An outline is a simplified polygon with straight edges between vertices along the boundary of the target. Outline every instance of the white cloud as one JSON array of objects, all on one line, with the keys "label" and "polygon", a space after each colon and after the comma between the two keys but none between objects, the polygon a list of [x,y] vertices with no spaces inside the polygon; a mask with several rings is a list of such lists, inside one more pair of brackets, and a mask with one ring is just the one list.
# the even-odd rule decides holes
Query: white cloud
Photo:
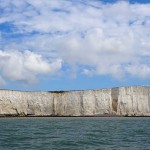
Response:
[{"label": "white cloud", "polygon": [[56,74],[59,69],[61,69],[61,64],[62,66],[61,60],[53,60],[51,63],[40,55],[33,52],[28,51],[22,52],[24,53],[17,51],[0,51],[0,66],[1,70],[0,71],[4,79],[0,78],[1,83],[3,83],[6,79],[14,81],[21,81],[28,84],[32,84],[36,82],[37,81],[36,76],[40,74],[51,75]]},{"label": "white cloud", "polygon": [[[10,38],[9,42],[3,38],[3,54],[8,52],[4,50],[11,49],[32,49],[33,52],[23,52],[25,53],[15,52],[14,58],[18,58],[17,62],[10,57],[8,63],[10,60],[15,64],[19,62],[20,64],[17,69],[18,74],[13,73],[11,65],[5,64],[8,67],[2,69],[3,74],[9,75],[13,79],[27,80],[29,78],[22,79],[22,74],[28,74],[32,71],[34,75],[33,80],[38,73],[46,74],[56,72],[61,68],[61,64],[60,59],[70,66],[71,70],[77,70],[88,75],[111,75],[116,78],[122,78],[128,75],[144,78],[149,77],[150,63],[150,41],[149,43],[150,35],[150,4],[131,4],[126,1],[119,1],[116,3],[105,4],[98,1],[93,1],[87,0],[86,2],[79,0],[75,1],[61,0],[35,0],[37,1],[29,0],[13,0],[15,1],[7,0],[8,1],[0,0],[0,2],[3,2],[1,6],[4,12],[0,19],[0,22],[14,24],[14,29],[9,34],[14,34],[19,33],[23,35],[17,39]],[[49,63],[49,59],[47,57],[56,59],[53,63]],[[7,35],[6,31],[2,36]],[[83,66],[82,70],[80,70],[80,66]],[[30,67],[32,63],[34,67]],[[12,71],[10,75],[7,73]],[[21,59],[27,60],[25,62]],[[20,44],[18,46],[18,40]]]},{"label": "white cloud", "polygon": [[135,65],[131,65],[127,66],[127,71],[133,76],[139,77],[144,79],[145,77],[146,79],[150,77],[150,67],[148,65],[144,64],[133,64]]}]

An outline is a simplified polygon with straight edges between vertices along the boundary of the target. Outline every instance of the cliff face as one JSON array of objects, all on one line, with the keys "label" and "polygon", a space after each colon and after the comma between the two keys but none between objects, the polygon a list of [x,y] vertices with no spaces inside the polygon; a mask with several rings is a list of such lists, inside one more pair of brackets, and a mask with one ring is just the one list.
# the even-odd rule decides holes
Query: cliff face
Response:
[{"label": "cliff face", "polygon": [[133,87],[125,87],[108,89],[96,90],[77,91],[43,92],[22,92],[18,91],[0,90],[0,116],[31,116],[29,115],[36,116],[95,116],[108,115],[139,116],[150,116],[150,87],[141,87],[135,86]]}]

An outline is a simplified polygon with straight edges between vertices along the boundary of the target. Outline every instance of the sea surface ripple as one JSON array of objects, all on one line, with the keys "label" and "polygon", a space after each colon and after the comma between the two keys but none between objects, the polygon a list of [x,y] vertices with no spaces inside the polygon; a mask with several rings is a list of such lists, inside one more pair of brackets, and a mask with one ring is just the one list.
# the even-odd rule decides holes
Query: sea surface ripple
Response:
[{"label": "sea surface ripple", "polygon": [[38,117],[32,118],[21,117],[19,118],[0,118],[0,150],[52,150],[112,150],[150,150],[150,117],[130,117],[71,117]]}]

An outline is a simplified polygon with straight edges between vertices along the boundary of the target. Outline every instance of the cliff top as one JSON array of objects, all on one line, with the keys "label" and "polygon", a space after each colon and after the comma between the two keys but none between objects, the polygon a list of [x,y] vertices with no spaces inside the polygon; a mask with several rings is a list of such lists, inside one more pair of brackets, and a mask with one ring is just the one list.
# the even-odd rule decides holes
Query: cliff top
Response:
[{"label": "cliff top", "polygon": [[59,90],[61,91],[57,90],[48,91],[36,90],[34,91],[30,90],[32,91],[26,90],[18,90],[4,89],[0,89],[0,91],[11,91],[26,92],[44,92],[59,93],[71,92],[76,91],[90,91],[105,90],[109,89],[124,88],[139,87],[141,87],[150,88],[150,86],[145,85],[147,86],[144,85],[140,86],[135,85],[137,86],[126,86],[114,87],[110,88],[112,87],[108,88],[104,88],[96,89],[92,89],[78,90]]}]

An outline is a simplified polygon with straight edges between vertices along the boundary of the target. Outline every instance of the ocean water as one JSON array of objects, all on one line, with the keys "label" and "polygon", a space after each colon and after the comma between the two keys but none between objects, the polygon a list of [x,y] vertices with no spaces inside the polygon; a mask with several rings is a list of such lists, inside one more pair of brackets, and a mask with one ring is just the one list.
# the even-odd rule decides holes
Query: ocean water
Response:
[{"label": "ocean water", "polygon": [[150,118],[132,118],[124,117],[126,118],[118,117],[73,117],[55,117],[57,118],[52,117],[34,118],[0,118],[0,150],[61,150],[150,150]]}]

